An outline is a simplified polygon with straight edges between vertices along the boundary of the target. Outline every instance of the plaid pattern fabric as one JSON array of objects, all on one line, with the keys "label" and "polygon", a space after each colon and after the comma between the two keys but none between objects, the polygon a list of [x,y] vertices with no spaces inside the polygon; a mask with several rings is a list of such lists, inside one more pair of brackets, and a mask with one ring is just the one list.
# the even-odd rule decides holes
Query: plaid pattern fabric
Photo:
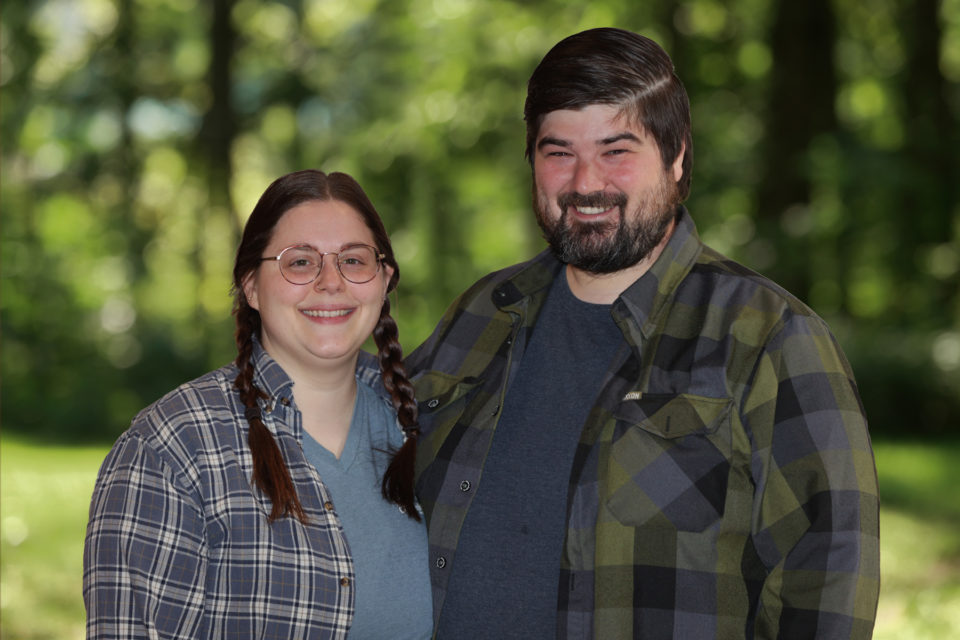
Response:
[{"label": "plaid pattern fabric", "polygon": [[313,639],[346,637],[354,610],[354,566],[333,503],[317,473],[302,453],[300,416],[292,402],[292,381],[258,344],[256,354],[256,384],[271,396],[262,405],[264,420],[277,439],[310,522],[309,527],[288,516],[269,524],[270,500],[251,485],[252,459],[245,439],[248,429],[239,395],[232,387],[237,370],[229,365],[179,387],[137,416],[129,430],[122,434],[102,465],[94,490],[84,550],[84,597],[87,614],[87,637],[100,639],[119,638]]},{"label": "plaid pattern fabric", "polygon": [[[570,480],[566,532],[558,601],[558,638],[870,638],[879,590],[878,489],[867,425],[849,365],[824,322],[780,287],[703,246],[688,213],[681,209],[676,230],[657,263],[614,302],[611,310],[625,340],[584,425]],[[406,360],[420,398],[422,435],[417,464],[419,497],[428,517],[435,615],[439,617],[462,523],[479,483],[502,401],[549,288],[562,267],[547,251],[532,260],[485,277],[454,302],[430,338]]]}]

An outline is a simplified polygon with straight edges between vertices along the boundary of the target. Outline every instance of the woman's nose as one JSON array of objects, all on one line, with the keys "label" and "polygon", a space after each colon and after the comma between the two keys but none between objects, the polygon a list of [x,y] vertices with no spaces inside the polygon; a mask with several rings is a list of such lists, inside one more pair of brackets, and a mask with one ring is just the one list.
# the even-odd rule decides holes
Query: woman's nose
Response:
[{"label": "woman's nose", "polygon": [[321,267],[320,272],[314,282],[315,289],[320,290],[335,291],[343,288],[344,282],[336,264],[337,256],[333,255],[329,255],[321,257]]}]

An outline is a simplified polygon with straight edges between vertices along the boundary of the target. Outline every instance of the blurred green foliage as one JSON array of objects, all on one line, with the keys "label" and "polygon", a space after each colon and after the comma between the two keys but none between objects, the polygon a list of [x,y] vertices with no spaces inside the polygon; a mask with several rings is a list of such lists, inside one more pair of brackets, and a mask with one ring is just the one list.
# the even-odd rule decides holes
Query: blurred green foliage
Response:
[{"label": "blurred green foliage", "polygon": [[305,167],[348,171],[364,185],[390,229],[403,276],[395,308],[408,351],[424,338],[451,299],[480,274],[523,259],[543,246],[529,207],[530,171],[523,158],[522,106],[526,79],[542,55],[560,38],[585,28],[612,24],[651,35],[671,53],[692,99],[696,161],[689,207],[709,244],[782,283],[828,319],[852,361],[875,433],[935,435],[956,431],[960,415],[960,168],[960,0],[665,1],[447,0],[37,0],[4,3],[0,19],[0,214],[2,218],[2,421],[4,428],[58,440],[113,440],[138,410],[176,385],[233,358],[229,273],[242,221],[271,179]]}]

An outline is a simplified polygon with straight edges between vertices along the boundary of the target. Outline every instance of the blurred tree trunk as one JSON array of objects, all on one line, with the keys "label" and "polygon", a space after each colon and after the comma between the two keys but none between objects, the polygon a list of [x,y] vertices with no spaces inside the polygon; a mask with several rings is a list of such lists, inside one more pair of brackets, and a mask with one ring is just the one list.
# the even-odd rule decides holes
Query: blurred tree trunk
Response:
[{"label": "blurred tree trunk", "polygon": [[810,214],[806,211],[811,199],[811,181],[808,154],[812,142],[820,135],[832,133],[837,125],[834,109],[837,90],[833,56],[835,43],[835,17],[829,0],[808,0],[801,2],[777,2],[769,41],[773,60],[766,114],[761,181],[758,192],[758,229],[761,235],[773,243],[777,253],[774,277],[789,290],[802,298],[808,297],[811,281],[807,266],[809,237],[795,231],[805,226],[802,222],[786,226],[797,234],[792,237],[784,234],[783,217],[790,216],[795,222]]},{"label": "blurred tree trunk", "polygon": [[[207,82],[212,94],[211,106],[205,115],[198,139],[200,154],[204,161],[209,193],[212,207],[223,208],[232,213],[233,209],[230,193],[231,165],[231,147],[237,131],[236,115],[231,102],[232,72],[232,61],[237,37],[230,16],[236,0],[211,0],[210,50],[211,56]],[[234,221],[234,227],[239,237],[239,225],[235,216],[231,216]]]},{"label": "blurred tree trunk", "polygon": [[[201,283],[206,276],[205,250],[209,216],[226,216],[233,236],[231,244],[235,246],[239,240],[241,228],[232,200],[230,188],[232,175],[231,149],[238,130],[237,117],[232,104],[231,91],[233,85],[232,64],[237,38],[231,15],[236,0],[212,0],[209,37],[211,56],[206,80],[211,92],[211,102],[196,140],[197,148],[193,156],[200,160],[207,186],[208,203],[198,211],[197,234],[193,259],[198,279]],[[215,328],[207,317],[204,305],[198,298],[195,308],[197,327],[204,338],[201,342],[205,361],[211,360],[213,340],[208,339],[210,330]]]},{"label": "blurred tree trunk", "polygon": [[[900,186],[901,210],[896,217],[897,228],[907,260],[898,261],[898,287],[916,287],[916,269],[913,260],[918,252],[952,239],[952,217],[957,205],[959,167],[956,154],[958,124],[950,109],[947,84],[940,69],[942,30],[939,20],[940,0],[905,0],[901,2],[899,20],[906,56],[902,84],[905,136],[905,145],[902,153],[904,182]],[[930,289],[938,293],[927,300],[933,307],[921,311],[923,318],[930,312],[937,315],[948,310],[951,299],[957,295],[955,283],[944,282]]]},{"label": "blurred tree trunk", "polygon": [[119,111],[123,116],[120,120],[120,143],[113,158],[106,160],[104,169],[116,175],[122,187],[122,197],[113,214],[118,222],[116,228],[123,230],[128,242],[127,254],[134,272],[134,280],[141,278],[147,272],[143,261],[146,247],[152,237],[151,232],[142,226],[127,224],[130,214],[137,209],[137,193],[143,168],[134,141],[128,117],[136,100],[140,94],[140,89],[136,82],[136,11],[132,0],[121,0],[118,4],[118,20],[111,62],[115,67],[115,72],[112,76],[116,83],[113,88],[119,105]]}]

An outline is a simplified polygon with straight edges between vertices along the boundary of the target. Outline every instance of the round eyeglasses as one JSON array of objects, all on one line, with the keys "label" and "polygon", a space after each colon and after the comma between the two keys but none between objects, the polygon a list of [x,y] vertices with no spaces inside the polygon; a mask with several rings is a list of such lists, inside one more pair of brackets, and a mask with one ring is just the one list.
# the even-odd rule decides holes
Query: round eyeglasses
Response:
[{"label": "round eyeglasses", "polygon": [[277,260],[282,277],[289,282],[296,285],[306,285],[315,281],[322,271],[324,256],[329,255],[335,256],[337,269],[342,277],[351,283],[362,284],[371,281],[379,272],[381,260],[386,256],[372,246],[361,244],[353,244],[342,248],[339,252],[320,252],[308,245],[298,245],[285,248],[279,255],[261,258],[261,261]]}]

